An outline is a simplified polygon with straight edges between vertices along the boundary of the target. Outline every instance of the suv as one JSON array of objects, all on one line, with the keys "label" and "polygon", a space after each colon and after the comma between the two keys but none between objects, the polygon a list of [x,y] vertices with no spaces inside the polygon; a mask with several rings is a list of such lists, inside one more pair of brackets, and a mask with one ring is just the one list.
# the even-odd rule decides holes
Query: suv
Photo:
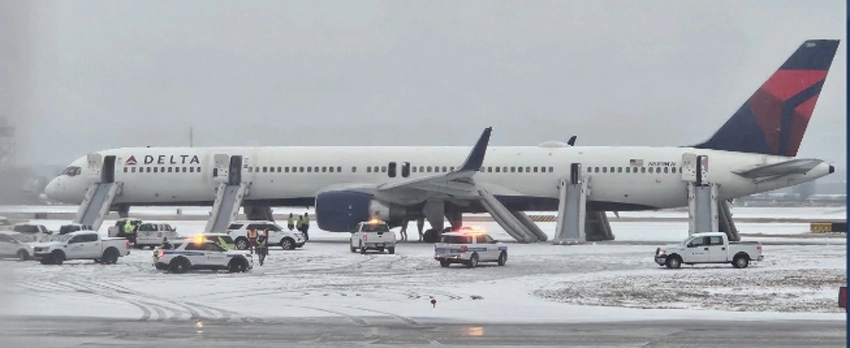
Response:
[{"label": "suv", "polygon": [[493,239],[487,233],[465,230],[457,232],[447,232],[442,234],[440,242],[435,244],[434,249],[435,254],[434,259],[439,261],[441,267],[448,267],[452,263],[462,263],[471,268],[477,267],[480,262],[496,262],[500,266],[504,266],[507,260],[507,256],[508,250],[507,246]]},{"label": "suv", "polygon": [[290,250],[302,247],[306,241],[303,233],[282,228],[281,226],[272,221],[260,220],[243,220],[241,221],[235,221],[231,223],[226,232],[233,238],[236,248],[240,250],[245,250],[249,248],[249,241],[247,237],[247,233],[249,229],[254,229],[258,232],[258,236],[263,233],[264,228],[269,230],[268,246],[279,245],[285,250]]},{"label": "suv", "polygon": [[157,270],[166,270],[172,273],[184,273],[193,269],[226,270],[233,272],[247,272],[253,268],[253,256],[240,252],[227,250],[201,236],[191,239],[183,239],[178,241],[165,243],[162,247],[155,248],[153,254],[153,264]]},{"label": "suv", "polygon": [[394,254],[395,250],[396,238],[395,234],[389,230],[389,226],[385,222],[377,220],[371,220],[371,221],[359,223],[352,232],[350,239],[350,252],[356,252],[359,248],[360,254],[365,254],[366,250],[370,249],[382,252],[386,249],[390,254]]},{"label": "suv", "polygon": [[163,243],[161,242],[166,239],[170,240],[178,238],[178,235],[175,228],[168,224],[164,223],[159,223],[146,222],[139,224],[136,230],[136,235],[134,244],[136,248],[150,247],[151,249]]}]

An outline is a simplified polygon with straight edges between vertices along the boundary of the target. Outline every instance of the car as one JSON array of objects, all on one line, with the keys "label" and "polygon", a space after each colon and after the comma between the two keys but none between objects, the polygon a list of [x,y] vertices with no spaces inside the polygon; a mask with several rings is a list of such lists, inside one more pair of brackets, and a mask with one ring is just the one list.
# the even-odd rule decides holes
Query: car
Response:
[{"label": "car", "polygon": [[726,233],[722,232],[704,232],[702,233],[695,233],[679,244],[666,246],[657,248],[654,257],[655,263],[668,268],[678,268],[683,264],[693,265],[703,263],[730,263],[736,268],[746,268],[753,261],[763,261],[762,245],[756,241],[745,241],[737,242],[728,240]]},{"label": "car", "polygon": [[19,232],[5,231],[0,231],[0,257],[5,258],[14,257],[22,261],[29,260],[32,256],[34,254],[32,245],[28,244],[25,239],[28,238]]},{"label": "car", "polygon": [[470,230],[462,230],[457,232],[446,232],[441,235],[441,241],[434,246],[434,259],[439,261],[441,267],[448,267],[453,263],[462,263],[471,268],[477,267],[480,262],[496,262],[500,266],[504,266],[508,258],[508,250],[507,246],[490,237],[486,232]]},{"label": "car", "polygon": [[179,238],[176,229],[169,224],[165,223],[143,222],[137,226],[134,246],[137,248],[142,248],[149,247],[152,249],[157,246],[162,244],[163,240],[167,239],[170,240]]},{"label": "car", "polygon": [[49,241],[53,232],[49,230],[43,225],[27,223],[21,223],[14,226],[12,230],[20,233],[22,238],[24,238],[26,242],[42,242]]},{"label": "car", "polygon": [[32,244],[34,251],[34,258],[40,260],[42,264],[52,264],[61,265],[65,260],[84,259],[92,259],[96,262],[106,264],[113,264],[117,262],[119,257],[129,255],[130,251],[130,243],[124,238],[101,238],[97,232],[89,230],[82,230],[64,234],[54,241]]},{"label": "car", "polygon": [[168,242],[161,246],[154,249],[153,254],[153,263],[156,269],[176,273],[184,273],[190,270],[227,270],[231,272],[247,272],[253,268],[253,259],[252,255],[239,251],[229,251],[200,235],[192,238],[187,238]]},{"label": "car", "polygon": [[0,216],[0,230],[10,230],[12,229],[12,225],[10,221],[7,217]]},{"label": "car", "polygon": [[275,245],[281,246],[285,250],[290,250],[302,247],[306,242],[303,232],[293,231],[284,228],[272,221],[262,220],[239,220],[231,222],[226,232],[235,242],[236,249],[241,250],[249,249],[248,230],[255,229],[260,235],[265,228],[269,230],[268,246]]},{"label": "car", "polygon": [[396,238],[394,233],[390,231],[388,224],[376,219],[365,222],[361,222],[357,224],[351,233],[350,240],[350,252],[356,252],[359,250],[362,255],[368,250],[376,250],[383,253],[385,249],[390,254],[395,254]]},{"label": "car", "polygon": [[205,232],[206,233],[199,234],[203,236],[208,240],[217,243],[226,249],[231,250],[236,250],[235,243],[231,236],[225,233],[209,233]]}]

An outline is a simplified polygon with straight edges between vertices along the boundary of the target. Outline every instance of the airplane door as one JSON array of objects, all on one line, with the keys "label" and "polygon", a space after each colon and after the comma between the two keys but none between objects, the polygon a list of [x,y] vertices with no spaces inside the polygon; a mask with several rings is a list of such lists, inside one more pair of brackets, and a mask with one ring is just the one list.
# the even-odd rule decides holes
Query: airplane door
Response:
[{"label": "airplane door", "polygon": [[115,180],[115,168],[116,156],[112,155],[108,155],[103,158],[102,170],[100,174],[102,183],[113,183]]},{"label": "airplane door", "polygon": [[239,185],[242,181],[241,177],[242,161],[243,157],[239,155],[235,155],[230,157],[229,173],[228,178],[228,185]]},{"label": "airplane door", "polygon": [[580,178],[582,167],[580,163],[571,163],[570,168],[570,183],[573,184],[577,184],[580,182]]},{"label": "airplane door", "polygon": [[102,170],[103,160],[102,155],[95,153],[87,155],[87,163],[88,169],[93,171],[99,178],[102,178],[101,174]]},{"label": "airplane door", "polygon": [[229,171],[229,155],[225,154],[215,154],[213,157],[214,165],[213,172],[213,176],[214,180],[218,183],[223,181],[227,178]]}]

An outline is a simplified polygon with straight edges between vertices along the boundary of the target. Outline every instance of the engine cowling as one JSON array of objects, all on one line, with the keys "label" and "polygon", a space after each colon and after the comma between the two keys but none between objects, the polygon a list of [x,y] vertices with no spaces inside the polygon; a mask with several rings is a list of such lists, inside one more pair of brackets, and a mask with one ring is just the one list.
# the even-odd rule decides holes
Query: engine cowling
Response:
[{"label": "engine cowling", "polygon": [[316,198],[316,222],[321,230],[333,232],[350,232],[361,222],[376,218],[386,221],[391,227],[397,226],[406,214],[406,209],[402,206],[377,200],[371,194],[352,191],[329,191],[318,194]]}]

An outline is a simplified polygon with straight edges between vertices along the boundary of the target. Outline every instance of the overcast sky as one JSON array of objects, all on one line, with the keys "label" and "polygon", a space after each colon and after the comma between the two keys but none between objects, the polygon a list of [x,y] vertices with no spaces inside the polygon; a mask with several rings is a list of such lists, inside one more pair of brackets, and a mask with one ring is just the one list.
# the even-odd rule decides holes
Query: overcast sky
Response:
[{"label": "overcast sky", "polygon": [[598,1],[52,1],[0,1],[0,114],[12,119],[18,128],[18,163],[65,164],[89,152],[112,147],[188,145],[188,128],[193,125],[196,145],[472,145],[484,127],[494,126],[492,145],[536,145],[547,140],[565,140],[576,133],[580,145],[692,145],[709,138],[806,38],[834,38],[842,41],[798,155],[821,158],[846,167],[846,6],[844,1]]}]

